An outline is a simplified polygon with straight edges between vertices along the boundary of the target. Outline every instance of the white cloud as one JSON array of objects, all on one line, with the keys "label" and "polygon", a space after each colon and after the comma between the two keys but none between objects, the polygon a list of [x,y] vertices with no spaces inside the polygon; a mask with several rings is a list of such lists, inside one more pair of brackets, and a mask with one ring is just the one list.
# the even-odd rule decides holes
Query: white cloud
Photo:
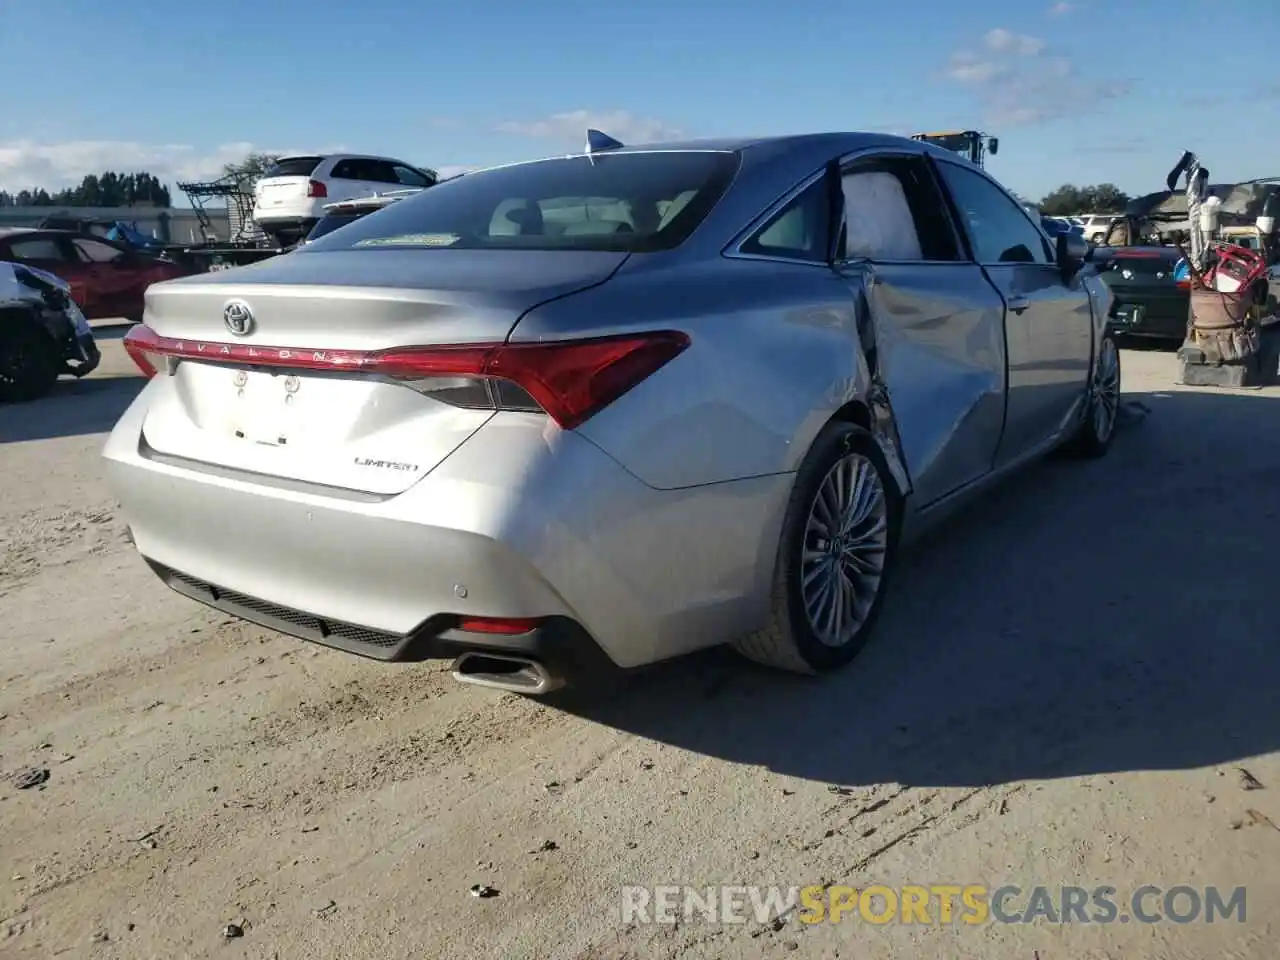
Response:
[{"label": "white cloud", "polygon": [[[89,140],[53,143],[22,139],[0,142],[0,189],[12,192],[38,187],[51,191],[79,184],[84,176],[110,170],[121,172],[147,171],[171,186],[179,181],[211,179],[220,175],[224,164],[242,160],[249,152],[292,153],[298,151],[270,149],[247,142],[229,142],[207,149],[185,144],[150,144],[134,141]],[[343,148],[329,145],[318,152],[335,152]]]},{"label": "white cloud", "polygon": [[983,36],[984,55],[979,56],[970,51],[959,51],[952,56],[942,72],[944,77],[970,87],[982,105],[985,123],[998,127],[1022,126],[1086,113],[1105,102],[1126,96],[1133,85],[1127,81],[1092,81],[1080,78],[1071,58],[1054,50],[1042,39],[1015,33],[1004,28],[994,28]]},{"label": "white cloud", "polygon": [[532,121],[510,121],[497,125],[498,132],[552,140],[562,143],[582,145],[588,128],[597,129],[625,143],[647,143],[677,139],[683,135],[681,130],[657,119],[637,117],[626,111],[618,110],[603,113],[580,109]]},{"label": "white cloud", "polygon": [[1062,16],[1071,12],[1074,8],[1074,4],[1065,0],[1061,0],[1050,7],[1049,14],[1052,16]]},{"label": "white cloud", "polygon": [[1046,49],[1047,43],[1043,39],[1015,33],[1004,28],[994,28],[985,35],[984,42],[988,49],[998,53],[1013,54],[1021,56],[1037,56]]},{"label": "white cloud", "polygon": [[980,59],[969,53],[961,52],[953,55],[946,69],[947,76],[959,82],[969,84],[980,84],[987,83],[1006,72],[1006,68],[996,61]]}]

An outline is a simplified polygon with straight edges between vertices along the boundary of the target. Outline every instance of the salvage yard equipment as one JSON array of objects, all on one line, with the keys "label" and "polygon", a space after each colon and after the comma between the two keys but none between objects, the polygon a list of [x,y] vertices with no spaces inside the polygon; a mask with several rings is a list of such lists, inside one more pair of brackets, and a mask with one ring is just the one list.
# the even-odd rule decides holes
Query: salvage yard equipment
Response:
[{"label": "salvage yard equipment", "polygon": [[912,135],[911,139],[932,144],[960,154],[979,167],[983,167],[986,153],[996,156],[1000,140],[987,134],[972,130],[928,133],[919,133]]}]

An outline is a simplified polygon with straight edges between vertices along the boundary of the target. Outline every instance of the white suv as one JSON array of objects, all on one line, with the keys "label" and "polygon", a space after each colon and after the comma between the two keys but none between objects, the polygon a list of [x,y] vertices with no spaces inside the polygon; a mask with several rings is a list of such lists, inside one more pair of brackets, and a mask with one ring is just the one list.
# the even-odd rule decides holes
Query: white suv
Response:
[{"label": "white suv", "polygon": [[390,189],[425,188],[434,184],[436,178],[434,174],[395,159],[357,155],[336,154],[327,156],[303,155],[280,157],[255,185],[253,218],[260,228],[278,242],[286,245],[306,237],[319,218],[324,215],[326,204],[385,193]]},{"label": "white suv", "polygon": [[1083,231],[1085,239],[1092,243],[1098,244],[1104,241],[1109,231],[1111,225],[1118,217],[1113,214],[1096,214],[1085,216],[1083,224]]}]

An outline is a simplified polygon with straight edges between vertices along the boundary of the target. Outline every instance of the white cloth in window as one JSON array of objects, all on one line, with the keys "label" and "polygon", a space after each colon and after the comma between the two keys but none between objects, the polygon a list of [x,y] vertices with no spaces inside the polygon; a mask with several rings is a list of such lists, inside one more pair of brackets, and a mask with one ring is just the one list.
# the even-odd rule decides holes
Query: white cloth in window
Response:
[{"label": "white cloth in window", "polygon": [[846,211],[847,233],[844,257],[883,260],[922,260],[922,252],[913,217],[900,181],[891,173],[880,171],[847,174],[842,181]]}]

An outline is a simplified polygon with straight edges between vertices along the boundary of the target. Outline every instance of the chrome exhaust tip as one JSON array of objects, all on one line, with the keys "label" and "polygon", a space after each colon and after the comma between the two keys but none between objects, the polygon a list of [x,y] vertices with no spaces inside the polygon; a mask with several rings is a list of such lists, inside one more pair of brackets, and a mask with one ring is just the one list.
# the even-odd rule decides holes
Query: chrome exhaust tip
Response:
[{"label": "chrome exhaust tip", "polygon": [[564,686],[564,679],[548,670],[544,665],[528,658],[512,655],[483,652],[467,652],[458,656],[452,666],[452,677],[460,682],[531,696],[541,696]]}]

